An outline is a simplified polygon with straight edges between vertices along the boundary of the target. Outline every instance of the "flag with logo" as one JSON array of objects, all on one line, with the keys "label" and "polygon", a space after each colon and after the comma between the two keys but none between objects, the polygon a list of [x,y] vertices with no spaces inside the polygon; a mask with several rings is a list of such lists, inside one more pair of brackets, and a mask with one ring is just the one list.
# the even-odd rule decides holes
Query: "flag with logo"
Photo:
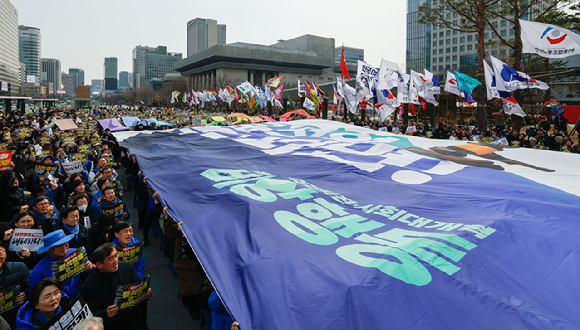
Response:
[{"label": "flag with logo", "polygon": [[511,92],[520,89],[534,88],[544,90],[549,89],[549,86],[543,82],[530,78],[527,74],[517,71],[498,59],[490,55],[495,76],[497,89],[500,91],[507,91]]},{"label": "flag with logo", "polygon": [[377,74],[378,82],[377,89],[391,89],[397,87],[399,82],[403,82],[402,76],[396,63],[383,59],[382,59],[378,75]]},{"label": "flag with logo", "polygon": [[444,88],[445,91],[452,93],[458,96],[462,96],[457,84],[456,78],[454,74],[448,71],[447,72],[447,76]]},{"label": "flag with logo", "polygon": [[180,93],[179,91],[176,91],[172,92],[171,104],[172,103],[178,102]]},{"label": "flag with logo", "polygon": [[302,97],[303,96],[307,95],[306,92],[306,86],[304,84],[303,85],[299,79],[297,79],[298,83],[298,89],[297,87],[298,92],[298,96]]},{"label": "flag with logo", "polygon": [[397,100],[399,104],[409,103],[409,87],[403,82],[398,82],[397,93]]},{"label": "flag with logo", "polygon": [[303,105],[304,108],[310,111],[315,111],[317,106],[316,105],[313,101],[308,98],[305,98]]},{"label": "flag with logo", "polygon": [[277,88],[280,82],[283,77],[284,76],[278,76],[280,77],[275,77],[270,79],[266,82],[265,87],[272,87]]},{"label": "flag with logo", "polygon": [[526,115],[522,108],[521,107],[517,102],[510,92],[500,90],[499,92],[501,99],[504,112],[509,115],[516,115],[521,117],[525,117]]},{"label": "flag with logo", "polygon": [[490,100],[494,98],[500,98],[500,96],[496,86],[496,81],[494,73],[490,66],[488,65],[486,61],[483,61],[485,74],[485,78],[487,95],[487,100]]},{"label": "flag with logo", "polygon": [[426,69],[424,69],[425,75],[426,78],[432,82],[432,87],[431,87],[433,94],[440,94],[440,84],[436,76],[432,73]]},{"label": "flag with logo", "polygon": [[569,30],[554,25],[528,21],[520,19],[522,48],[522,53],[532,53],[549,58],[563,58],[574,55],[580,54],[580,35]]},{"label": "flag with logo", "polygon": [[359,60],[358,63],[356,82],[356,90],[357,94],[356,101],[359,102],[368,102],[372,97],[372,93],[371,88],[375,77],[378,73],[377,69],[365,62]]},{"label": "flag with logo", "polygon": [[247,81],[238,86],[237,87],[242,93],[243,94],[247,94],[253,91],[254,89],[252,85]]},{"label": "flag with logo", "polygon": [[460,73],[454,70],[454,74],[456,79],[459,90],[463,90],[469,94],[473,94],[473,89],[482,84],[477,79],[470,77],[466,74]]},{"label": "flag with logo", "polygon": [[282,85],[275,89],[274,96],[275,99],[281,99],[282,97],[283,90],[284,88],[284,84],[282,84]]}]

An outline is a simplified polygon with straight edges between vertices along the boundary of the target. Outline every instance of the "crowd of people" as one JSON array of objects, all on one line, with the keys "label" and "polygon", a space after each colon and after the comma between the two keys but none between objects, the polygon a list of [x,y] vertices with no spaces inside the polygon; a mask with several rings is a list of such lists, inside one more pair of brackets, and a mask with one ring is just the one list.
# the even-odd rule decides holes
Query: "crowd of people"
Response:
[{"label": "crowd of people", "polygon": [[[0,119],[1,138],[0,151],[11,151],[11,160],[0,176],[0,231],[3,235],[0,245],[0,292],[13,292],[12,307],[0,312],[0,329],[37,329],[57,316],[72,301],[81,296],[97,318],[89,320],[82,329],[147,329],[147,302],[152,296],[151,287],[146,291],[144,300],[132,309],[122,309],[116,303],[116,290],[118,286],[139,284],[145,277],[145,263],[143,248],[149,246],[151,232],[162,233],[163,249],[178,278],[179,293],[190,315],[205,322],[209,329],[234,329],[238,326],[229,316],[182,231],[181,225],[166,213],[158,194],[147,184],[147,178],[141,173],[137,159],[118,143],[111,131],[98,124],[98,118],[119,118],[123,115],[132,115],[162,120],[169,118],[170,124],[160,126],[154,121],[135,123],[134,130],[161,129],[209,124],[212,117],[226,115],[218,112],[187,113],[170,110],[104,108],[97,110],[51,110],[21,115],[14,113],[4,114]],[[484,132],[476,128],[450,125],[444,121],[437,127],[413,122],[406,126],[361,119],[355,117],[348,123],[375,129],[430,138],[489,142],[504,139],[512,146],[578,152],[578,146],[572,144],[565,121],[559,116],[551,125],[545,118],[527,127],[526,133],[519,132],[506,125],[491,127]],[[14,234],[31,229],[42,231],[43,243],[36,251],[9,249]],[[64,277],[57,277],[54,265],[79,255],[84,256],[77,271]],[[128,261],[118,254],[128,248],[140,248],[137,257]],[[72,119],[78,128],[62,130],[58,123],[58,119]],[[133,234],[138,230],[142,230],[143,240],[139,241]],[[133,191],[134,199],[126,200],[126,191]]]},{"label": "crowd of people", "polygon": [[[434,127],[427,123],[410,122],[406,125],[386,121],[382,123],[378,120],[362,120],[358,117],[348,119],[333,117],[333,120],[377,130],[384,130],[392,133],[409,135],[435,139],[472,141],[476,142],[499,143],[515,147],[520,147],[576,153],[580,153],[580,144],[573,142],[571,134],[573,130],[569,129],[567,119],[563,116],[554,116],[553,121],[548,121],[546,116],[540,116],[535,122],[528,125],[523,129],[519,131],[506,124],[491,125],[485,131],[475,126],[453,125],[445,121]],[[580,127],[576,127],[575,134]]]}]

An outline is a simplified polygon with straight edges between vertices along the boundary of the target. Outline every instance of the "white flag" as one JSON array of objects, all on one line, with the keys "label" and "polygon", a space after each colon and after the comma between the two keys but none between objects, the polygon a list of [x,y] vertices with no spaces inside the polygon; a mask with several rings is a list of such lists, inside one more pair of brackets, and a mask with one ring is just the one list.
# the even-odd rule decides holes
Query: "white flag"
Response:
[{"label": "white flag", "polygon": [[391,89],[398,86],[398,84],[401,80],[402,83],[402,76],[399,70],[398,65],[394,63],[384,59],[382,59],[380,69],[377,77],[378,79],[378,84],[377,89]]},{"label": "white flag", "polygon": [[501,91],[499,91],[502,102],[502,106],[505,113],[509,115],[515,115],[523,117],[527,116],[521,107],[509,92]]},{"label": "white flag", "polygon": [[359,102],[368,101],[372,96],[371,88],[375,77],[378,73],[378,70],[367,63],[359,60],[358,63],[356,82],[356,101]]},{"label": "white flag", "polygon": [[413,76],[414,71],[412,71],[412,79],[410,80],[409,87],[409,102],[407,103],[414,104],[420,104],[419,100],[419,96],[417,86],[415,80]]},{"label": "white flag", "polygon": [[434,96],[432,82],[430,81],[426,81],[428,82],[425,82],[423,87],[424,89],[424,95],[423,97],[427,102],[432,104],[436,106],[438,105],[437,101]]},{"label": "white flag", "polygon": [[507,91],[511,92],[520,89],[534,88],[544,90],[549,89],[549,85],[531,78],[524,73],[517,71],[500,60],[490,55],[491,59],[498,91]]},{"label": "white flag", "polygon": [[390,90],[387,89],[377,90],[377,103],[375,104],[379,105],[386,104],[395,107],[397,107],[399,103],[398,102],[396,97],[392,94]]},{"label": "white flag", "polygon": [[299,78],[298,81],[298,96],[305,96],[306,94],[306,86],[300,82]]},{"label": "white flag", "polygon": [[253,86],[247,81],[238,86],[236,87],[243,93],[241,94],[246,94],[254,90]]},{"label": "white flag", "polygon": [[405,83],[401,82],[398,83],[397,92],[397,99],[399,104],[408,103],[409,103],[409,89]]},{"label": "white flag", "polygon": [[454,74],[448,71],[447,72],[447,76],[444,89],[446,91],[455,94],[459,96],[462,96],[460,92],[457,84],[456,79]]},{"label": "white flag", "polygon": [[377,113],[379,117],[379,122],[384,122],[395,110],[396,112],[397,107],[390,106],[386,104],[380,104],[382,105],[377,104],[376,106],[375,104],[375,110]]},{"label": "white flag", "polygon": [[354,114],[357,114],[356,90],[352,87],[346,84],[342,87],[344,87],[344,98],[345,104],[349,111],[350,112]]},{"label": "white flag", "polygon": [[303,103],[303,107],[308,110],[313,111],[317,110],[316,109],[315,103],[307,97],[304,101]]},{"label": "white flag", "polygon": [[485,78],[487,93],[487,100],[491,100],[493,98],[500,98],[500,96],[496,86],[495,77],[493,71],[486,61],[483,61],[484,63]]},{"label": "white flag", "polygon": [[432,88],[433,94],[440,94],[440,85],[438,80],[434,74],[429,71],[425,69],[424,70],[426,79],[431,81],[433,86]]},{"label": "white flag", "polygon": [[574,55],[580,54],[580,35],[566,29],[554,25],[527,21],[520,19],[522,47],[522,53],[534,53],[547,58],[563,58]]}]

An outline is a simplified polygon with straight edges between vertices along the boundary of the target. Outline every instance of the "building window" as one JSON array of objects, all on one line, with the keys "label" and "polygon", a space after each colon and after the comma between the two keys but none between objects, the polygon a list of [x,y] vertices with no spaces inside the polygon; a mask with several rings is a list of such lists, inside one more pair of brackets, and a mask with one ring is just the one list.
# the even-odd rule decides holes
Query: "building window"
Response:
[{"label": "building window", "polygon": [[453,31],[453,35],[457,35],[458,31],[454,30]]},{"label": "building window", "polygon": [[504,27],[507,25],[507,21],[506,20],[502,20],[501,22],[501,26]]},{"label": "building window", "polygon": [[470,42],[473,40],[473,36],[472,35],[468,35],[470,36],[467,36],[467,41]]},{"label": "building window", "polygon": [[442,63],[443,63],[443,57],[439,57],[439,62]]},{"label": "building window", "polygon": [[446,32],[446,36],[450,36],[451,34],[451,30],[447,30]]},{"label": "building window", "polygon": [[500,35],[503,37],[505,37],[507,34],[506,30],[501,30]]},{"label": "building window", "polygon": [[447,47],[446,49],[446,53],[450,53],[451,49],[452,48]]},{"label": "building window", "polygon": [[472,50],[472,45],[470,44],[467,45],[467,49],[468,51]]},{"label": "building window", "polygon": [[456,53],[457,51],[457,47],[453,47],[453,53]]},{"label": "building window", "polygon": [[437,41],[433,41],[433,47],[436,47],[437,45]]},{"label": "building window", "polygon": [[463,43],[465,42],[465,37],[460,37],[460,42]]},{"label": "building window", "polygon": [[433,25],[433,30],[437,30],[437,25]]},{"label": "building window", "polygon": [[439,44],[441,47],[444,43],[444,40],[439,40]]},{"label": "building window", "polygon": [[444,52],[443,48],[439,49],[439,54],[443,54]]},{"label": "building window", "polygon": [[488,39],[489,37],[489,33],[485,33],[484,35],[484,39]]},{"label": "building window", "polygon": [[444,32],[440,32],[439,35],[439,37],[443,37],[444,36]]},{"label": "building window", "polygon": [[507,55],[506,54],[506,50],[505,49],[501,49],[503,50],[500,50],[500,54],[503,56]]},{"label": "building window", "polygon": [[445,61],[448,62],[450,61],[450,56],[446,56]]},{"label": "building window", "polygon": [[433,55],[436,55],[437,54],[437,50],[435,49],[433,49]]},{"label": "building window", "polygon": [[460,47],[460,52],[464,52],[465,51],[465,47],[466,46],[462,45]]},{"label": "building window", "polygon": [[454,18],[458,16],[459,15],[455,12],[454,11],[453,16]]},{"label": "building window", "polygon": [[453,38],[453,44],[457,44],[458,39],[457,38]]},{"label": "building window", "polygon": [[449,13],[447,13],[446,16],[447,19],[451,18],[451,14]]},{"label": "building window", "polygon": [[515,33],[514,29],[510,29],[510,35],[514,35]]},{"label": "building window", "polygon": [[451,43],[451,39],[446,39],[446,45],[450,45]]},{"label": "building window", "polygon": [[437,58],[433,58],[433,63],[437,63]]},{"label": "building window", "polygon": [[433,33],[433,38],[436,39],[437,37],[437,33]]},{"label": "building window", "polygon": [[495,32],[492,32],[492,38],[496,38],[497,36]]},{"label": "building window", "polygon": [[457,61],[457,55],[453,55],[452,58],[453,61]]}]

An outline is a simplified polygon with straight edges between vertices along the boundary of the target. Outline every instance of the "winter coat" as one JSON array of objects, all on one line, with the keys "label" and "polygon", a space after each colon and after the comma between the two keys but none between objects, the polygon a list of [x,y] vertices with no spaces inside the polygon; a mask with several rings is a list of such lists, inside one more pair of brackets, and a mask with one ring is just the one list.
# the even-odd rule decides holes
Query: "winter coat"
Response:
[{"label": "winter coat", "polygon": [[[132,264],[140,279],[142,280],[143,278],[145,263],[144,257],[144,253],[142,250],[140,259]],[[134,237],[133,236],[127,246],[129,246],[134,245],[139,243],[139,240]],[[123,247],[116,237],[112,243],[119,247]]]},{"label": "winter coat", "polygon": [[[17,326],[16,330],[34,330],[38,329],[45,323],[49,321],[37,310],[36,310],[28,300],[19,310],[16,318],[16,322]],[[63,307],[66,307],[70,302],[69,298],[64,291],[61,295],[61,300],[59,305],[53,317],[55,317],[62,311]]]},{"label": "winter coat", "polygon": [[[51,263],[59,259],[53,257],[46,253],[45,257],[38,263],[30,273],[29,282],[29,287],[31,288],[40,281],[45,278],[52,277]],[[64,292],[70,297],[75,297],[79,294],[81,285],[81,273],[63,282]],[[75,248],[69,248],[67,254],[64,256],[68,256],[78,250]]]}]

